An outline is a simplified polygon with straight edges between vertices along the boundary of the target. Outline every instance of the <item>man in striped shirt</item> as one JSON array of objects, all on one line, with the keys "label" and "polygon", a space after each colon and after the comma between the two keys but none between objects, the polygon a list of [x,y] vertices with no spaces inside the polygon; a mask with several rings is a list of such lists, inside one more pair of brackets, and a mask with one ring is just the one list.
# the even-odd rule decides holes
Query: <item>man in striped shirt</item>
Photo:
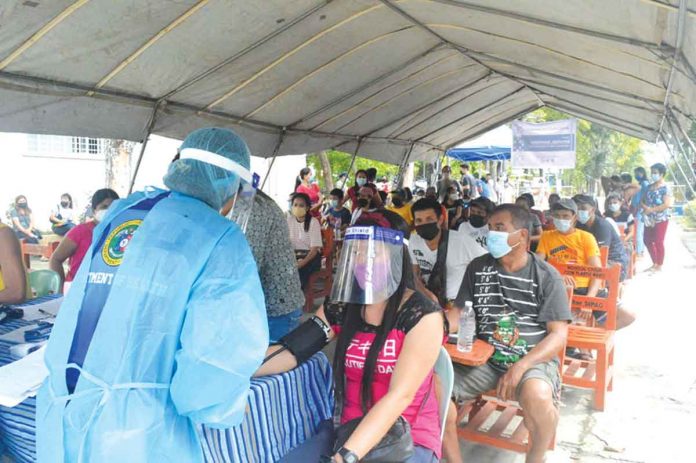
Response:
[{"label": "man in striped shirt", "polygon": [[[455,308],[462,309],[467,301],[472,301],[477,321],[477,337],[495,346],[495,352],[487,364],[479,367],[466,367],[455,365],[454,398],[459,401],[469,400],[494,388],[498,397],[503,400],[518,400],[524,410],[524,422],[530,433],[531,446],[527,454],[527,463],[541,463],[554,434],[558,418],[557,404],[561,382],[557,355],[565,344],[568,322],[572,319],[563,278],[555,269],[529,251],[532,218],[525,209],[511,204],[496,207],[489,220],[488,254],[475,259],[469,264],[455,303]],[[449,317],[453,330],[458,329],[458,314],[456,309]]]}]

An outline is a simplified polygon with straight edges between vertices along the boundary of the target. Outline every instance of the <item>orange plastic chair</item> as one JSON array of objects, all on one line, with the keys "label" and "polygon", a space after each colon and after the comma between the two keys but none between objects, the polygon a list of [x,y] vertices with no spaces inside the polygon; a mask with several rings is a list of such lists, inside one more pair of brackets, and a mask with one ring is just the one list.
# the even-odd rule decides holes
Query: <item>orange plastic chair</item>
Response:
[{"label": "orange plastic chair", "polygon": [[322,258],[321,269],[311,275],[310,276],[304,291],[305,300],[304,311],[309,312],[312,310],[315,299],[322,298],[330,295],[333,282],[333,266],[334,244],[334,237],[332,229],[322,229]]},{"label": "orange plastic chair", "polygon": [[588,326],[570,325],[567,343],[568,347],[588,350],[596,353],[596,360],[581,360],[569,358],[565,358],[565,367],[562,378],[565,385],[593,389],[595,393],[593,406],[595,410],[604,411],[606,403],[606,396],[613,388],[614,368],[615,336],[617,320],[617,305],[619,290],[619,281],[621,266],[617,264],[609,268],[601,268],[558,263],[554,261],[553,265],[564,275],[589,277],[595,279],[601,279],[606,282],[608,290],[608,296],[604,298],[574,295],[571,306],[576,311],[599,311],[606,312],[606,320],[604,326]]},{"label": "orange plastic chair", "polygon": [[[524,411],[517,401],[503,402],[496,397],[496,391],[492,390],[481,395],[473,401],[460,406],[457,411],[457,423],[462,423],[466,417],[466,425],[457,427],[458,436],[470,442],[474,442],[494,447],[521,453],[526,453],[530,446],[529,432],[524,424],[523,417]],[[565,359],[566,345],[559,351],[559,372],[561,375]],[[549,450],[555,449],[556,443],[556,434],[549,445]],[[573,292],[570,286],[568,290],[569,305],[573,297]]]}]

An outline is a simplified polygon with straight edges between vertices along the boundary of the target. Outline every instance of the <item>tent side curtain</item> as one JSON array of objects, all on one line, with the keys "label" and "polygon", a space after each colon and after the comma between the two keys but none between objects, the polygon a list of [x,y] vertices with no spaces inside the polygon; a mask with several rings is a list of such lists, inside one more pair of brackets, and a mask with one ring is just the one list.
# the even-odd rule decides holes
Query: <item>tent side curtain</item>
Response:
[{"label": "tent side curtain", "polygon": [[487,161],[496,161],[509,160],[511,157],[511,147],[505,147],[489,146],[491,147],[469,148],[454,148],[447,150],[446,154],[451,158],[464,162]]}]

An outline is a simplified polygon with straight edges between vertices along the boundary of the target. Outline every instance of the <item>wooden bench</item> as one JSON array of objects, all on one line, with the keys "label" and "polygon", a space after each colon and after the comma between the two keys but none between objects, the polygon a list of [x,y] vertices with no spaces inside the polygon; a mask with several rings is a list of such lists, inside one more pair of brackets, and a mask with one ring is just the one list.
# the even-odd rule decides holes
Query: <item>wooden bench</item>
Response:
[{"label": "wooden bench", "polygon": [[25,266],[28,270],[30,267],[30,262],[31,256],[39,256],[44,258],[49,259],[55,251],[59,244],[58,240],[47,244],[32,244],[26,243],[22,240],[21,245],[22,253]]},{"label": "wooden bench", "polygon": [[606,403],[606,394],[613,389],[615,338],[617,318],[617,307],[621,266],[617,264],[607,268],[590,267],[553,262],[553,265],[564,275],[588,277],[594,279],[601,279],[607,283],[608,295],[604,298],[574,295],[571,306],[573,310],[588,313],[595,311],[606,312],[605,326],[588,326],[570,325],[567,344],[571,348],[583,349],[596,353],[596,360],[580,360],[566,357],[562,379],[564,384],[576,387],[593,389],[595,393],[593,404],[595,410],[604,411]]},{"label": "wooden bench", "polygon": [[[517,401],[501,401],[496,396],[496,391],[492,390],[480,395],[472,402],[464,404],[457,409],[457,423],[461,424],[466,418],[466,424],[458,426],[457,432],[459,437],[465,440],[521,453],[526,453],[530,446],[529,432],[523,422],[523,409]],[[565,355],[565,346],[559,351],[559,369],[561,374]],[[450,354],[455,363],[472,364],[459,361],[455,348],[455,352]],[[490,348],[486,360],[493,352],[493,347],[477,339],[476,343],[486,344]],[[554,450],[556,443],[556,435],[550,443],[549,450]],[[572,288],[567,288],[569,301],[573,299]],[[484,360],[474,365],[484,365]],[[482,351],[481,346],[477,350]]]},{"label": "wooden bench", "polygon": [[330,229],[322,229],[322,257],[321,268],[310,276],[304,291],[305,300],[304,311],[309,312],[312,310],[315,299],[322,298],[329,296],[331,292],[333,281],[333,273],[334,267],[333,263],[334,249],[334,230]]}]

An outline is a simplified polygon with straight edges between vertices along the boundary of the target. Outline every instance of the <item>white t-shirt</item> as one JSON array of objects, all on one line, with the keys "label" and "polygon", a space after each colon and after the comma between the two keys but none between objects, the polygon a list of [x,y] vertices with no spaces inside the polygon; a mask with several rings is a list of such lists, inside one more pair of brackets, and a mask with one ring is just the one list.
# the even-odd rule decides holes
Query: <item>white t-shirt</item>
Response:
[{"label": "white t-shirt", "polygon": [[[450,230],[446,266],[446,295],[448,299],[455,299],[459,291],[468,264],[475,258],[488,253],[479,244],[466,234],[458,231]],[[423,279],[427,283],[437,259],[437,250],[431,250],[424,239],[414,232],[410,236],[409,249],[413,263],[419,266]]]},{"label": "white t-shirt", "polygon": [[60,216],[62,221],[65,222],[71,221],[72,222],[76,222],[74,209],[70,208],[66,208],[62,207],[59,203],[52,212],[56,217]]},{"label": "white t-shirt", "polygon": [[316,247],[321,248],[323,244],[322,241],[321,226],[318,220],[313,217],[310,222],[310,226],[308,231],[305,231],[304,226],[304,221],[298,222],[292,214],[286,214],[289,232],[289,237],[294,250],[311,250],[311,248]]},{"label": "white t-shirt", "polygon": [[464,233],[469,236],[473,239],[487,252],[487,238],[489,230],[487,225],[477,228],[473,227],[469,222],[462,222],[457,231]]}]

